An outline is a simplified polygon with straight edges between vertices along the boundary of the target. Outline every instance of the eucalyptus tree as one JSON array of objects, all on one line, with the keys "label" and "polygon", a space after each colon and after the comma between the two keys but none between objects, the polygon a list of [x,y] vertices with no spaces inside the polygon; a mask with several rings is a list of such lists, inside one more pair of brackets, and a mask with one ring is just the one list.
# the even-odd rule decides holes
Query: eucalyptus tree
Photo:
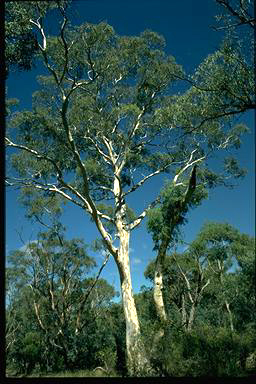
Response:
[{"label": "eucalyptus tree", "polygon": [[255,270],[256,266],[255,253],[255,237],[252,237],[246,234],[241,234],[239,241],[233,247],[233,254],[236,259],[238,264],[237,271],[237,287],[239,287],[238,292],[236,299],[232,304],[235,315],[236,321],[236,329],[239,331],[246,329],[249,325],[254,330],[256,318],[255,315],[256,311],[255,288]]},{"label": "eucalyptus tree", "polygon": [[[229,185],[228,179],[231,177],[230,172],[235,177],[240,177],[244,175],[245,170],[239,168],[234,158],[224,159],[224,164],[225,172],[217,173],[201,166],[197,171],[197,164],[194,165],[189,177],[181,179],[179,183],[175,184],[177,174],[172,181],[167,183],[160,193],[160,198],[158,204],[149,211],[148,216],[147,226],[149,233],[151,233],[154,244],[154,250],[158,253],[154,263],[155,267],[154,278],[154,300],[158,317],[162,324],[166,323],[167,317],[163,292],[164,292],[164,278],[165,260],[168,250],[175,246],[180,239],[181,233],[181,228],[187,221],[187,215],[190,210],[198,206],[208,195],[208,189],[213,188],[219,185]],[[195,301],[189,293],[189,299],[192,305],[190,313],[190,317],[191,321],[188,322],[188,328],[191,328],[194,316],[195,305],[199,303],[199,297],[201,297],[201,289],[205,288],[202,286],[196,288],[197,292],[197,297]],[[172,258],[178,266],[188,290],[190,291],[190,283],[185,273],[180,266],[177,260],[173,256]],[[190,256],[195,259],[196,268],[201,278],[202,270],[200,262],[195,250]],[[159,329],[159,337],[162,337],[164,333],[163,329]]]},{"label": "eucalyptus tree", "polygon": [[[180,226],[185,223],[186,219],[185,216],[190,207],[198,205],[203,198],[206,197],[206,191],[203,185],[196,187],[197,180],[196,173],[196,163],[193,167],[187,188],[184,182],[182,182],[175,186],[174,182],[169,182],[163,189],[160,194],[160,200],[158,206],[151,209],[148,215],[148,220],[147,224],[148,230],[151,233],[154,244],[154,248],[157,252],[157,255],[155,263],[154,282],[154,300],[158,316],[162,323],[167,322],[167,315],[164,302],[163,293],[163,272],[166,254],[171,245],[178,239]],[[160,330],[159,336],[163,334],[163,330]]]},{"label": "eucalyptus tree", "polygon": [[[56,227],[46,232],[42,232],[38,235],[38,239],[25,245],[22,250],[12,251],[8,257],[7,275],[9,284],[9,291],[15,299],[8,303],[7,318],[7,347],[15,343],[15,333],[18,328],[22,328],[22,324],[17,320],[18,312],[15,300],[25,301],[23,312],[33,313],[32,329],[36,329],[44,351],[45,359],[49,350],[63,357],[65,367],[70,368],[79,359],[83,358],[83,350],[85,346],[81,346],[80,339],[84,340],[91,323],[95,323],[98,318],[102,316],[103,308],[107,306],[115,294],[114,289],[104,280],[99,278],[104,262],[95,278],[87,276],[92,268],[96,266],[95,260],[88,255],[83,241],[78,239],[66,240],[63,235],[63,231]],[[23,291],[23,297],[19,292]]]},{"label": "eucalyptus tree", "polygon": [[[49,74],[39,76],[40,90],[34,93],[32,111],[19,111],[10,117],[5,140],[7,147],[16,151],[12,158],[12,164],[17,174],[7,175],[7,185],[20,186],[26,194],[35,189],[41,198],[48,202],[52,199],[69,202],[81,208],[93,221],[101,237],[102,246],[113,256],[119,270],[123,306],[126,322],[126,341],[129,372],[134,375],[151,370],[140,335],[140,327],[133,295],[131,282],[129,246],[131,232],[137,228],[150,210],[161,200],[160,196],[154,199],[135,213],[127,203],[129,197],[154,177],[164,172],[168,174],[174,193],[180,188],[191,191],[189,180],[194,166],[198,165],[201,180],[214,183],[223,177],[210,171],[206,162],[214,152],[239,147],[241,134],[247,129],[242,125],[233,126],[228,108],[215,102],[223,97],[221,91],[213,97],[207,85],[200,89],[193,87],[182,95],[175,94],[173,86],[176,80],[183,78],[183,71],[172,56],[168,56],[164,51],[164,39],[156,33],[147,30],[137,37],[120,37],[106,22],[95,25],[87,23],[71,28],[68,24],[65,7],[59,6],[63,19],[58,36],[46,36],[42,18],[31,17],[29,21],[38,31],[42,39],[38,44],[41,58]],[[234,79],[229,77],[234,65],[221,50],[202,63],[203,81],[211,83],[211,73],[218,71],[218,76],[229,78],[231,84]],[[229,157],[224,160],[224,171],[238,176],[242,176],[235,158]]]},{"label": "eucalyptus tree", "polygon": [[[165,317],[160,317],[159,310],[157,314],[160,321],[160,327],[156,333],[155,339],[155,343],[158,343],[164,334],[165,330],[165,326],[171,323],[183,328],[186,333],[192,330],[205,293],[210,283],[210,271],[207,264],[206,256],[200,254],[194,250],[188,249],[181,254],[175,251],[167,253],[161,266],[162,286],[161,297],[163,304],[162,310]],[[157,259],[149,264],[146,269],[144,275],[148,279],[154,284]],[[155,307],[158,308],[156,303]]]},{"label": "eucalyptus tree", "polygon": [[[191,76],[184,78],[191,86],[178,100],[187,112],[180,117],[184,124],[192,127],[191,120],[191,115],[197,118],[201,117],[201,122],[197,126],[197,130],[215,117],[235,116],[241,113],[254,110],[256,106],[255,100],[254,46],[253,35],[256,23],[253,13],[253,3],[249,1],[215,0],[226,12],[216,16],[218,22],[223,24],[215,30],[226,30],[226,36],[219,49],[213,54],[208,56]],[[196,182],[198,183],[198,174],[194,168],[187,185],[187,189],[184,188],[178,204],[173,203],[169,186],[162,192],[161,204],[162,208],[158,207],[152,210],[147,226],[153,237],[155,248],[158,252],[156,262],[154,298],[159,318],[165,321],[166,317],[162,293],[163,284],[161,270],[164,260],[164,256],[174,237],[178,226],[184,222],[184,214],[193,206],[197,205],[207,193],[206,189],[201,191],[201,198],[196,191]],[[208,185],[210,187],[224,181],[219,178],[211,179]],[[241,26],[245,28],[237,34],[235,29]],[[229,139],[227,136],[227,142],[223,142],[223,148],[227,147]],[[168,212],[172,213],[168,219]],[[235,162],[230,162],[235,167]]]},{"label": "eucalyptus tree", "polygon": [[[241,272],[237,270],[236,263],[239,263],[239,259],[245,261],[251,253],[255,246],[254,241],[250,236],[241,233],[235,228],[229,224],[225,223],[207,222],[203,227],[192,244],[192,251],[196,251],[200,255],[205,257],[207,262],[208,267],[211,274],[210,280],[211,282],[209,286],[216,298],[216,304],[219,308],[215,308],[215,313],[219,312],[221,320],[225,320],[225,313],[226,313],[230,330],[234,332],[235,328],[234,321],[234,310],[232,309],[237,307],[236,301],[239,301],[240,291],[239,276]],[[253,280],[250,275],[250,279],[246,284],[252,284]],[[247,240],[245,245],[245,237]]]},{"label": "eucalyptus tree", "polygon": [[196,311],[200,304],[205,290],[210,283],[209,274],[208,268],[204,266],[206,258],[198,253],[194,250],[193,254],[191,251],[182,255],[176,255],[175,252],[172,256],[175,262],[182,277],[185,288],[181,296],[181,309],[182,325],[186,331],[191,331],[192,327],[193,327],[196,315]]},{"label": "eucalyptus tree", "polygon": [[[172,316],[173,307],[172,302],[177,307],[182,324],[185,330],[191,330],[196,317],[196,311],[200,313],[200,321],[216,326],[224,326],[227,318],[227,326],[233,333],[237,328],[245,330],[247,324],[253,324],[255,317],[252,313],[255,303],[253,304],[254,297],[249,294],[255,284],[255,276],[253,272],[255,265],[253,261],[255,254],[255,239],[246,234],[240,232],[229,223],[206,222],[194,240],[189,244],[184,252],[168,251],[162,265],[163,289],[163,300],[166,319]],[[145,277],[153,283],[158,255],[155,261],[150,262],[145,272]],[[248,299],[244,298],[247,291]]]}]

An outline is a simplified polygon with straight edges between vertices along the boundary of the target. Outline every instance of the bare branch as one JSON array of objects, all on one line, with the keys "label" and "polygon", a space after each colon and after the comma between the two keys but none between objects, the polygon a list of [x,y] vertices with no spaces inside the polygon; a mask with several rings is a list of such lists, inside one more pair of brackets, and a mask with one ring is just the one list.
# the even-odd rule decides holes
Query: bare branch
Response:
[{"label": "bare branch", "polygon": [[139,114],[136,120],[136,122],[131,130],[128,135],[128,140],[130,140],[135,134],[139,127],[141,120],[141,119],[145,113],[146,109],[144,106],[142,110]]},{"label": "bare branch", "polygon": [[243,6],[241,2],[240,1],[240,5],[241,13],[240,13],[233,8],[230,4],[228,0],[216,0],[217,3],[221,5],[229,11],[229,13],[239,20],[239,25],[245,24],[249,24],[252,28],[255,28],[256,22],[255,18],[252,18],[252,16],[248,14],[248,13]]},{"label": "bare branch", "polygon": [[175,176],[173,182],[173,183],[176,187],[178,185],[177,182],[178,179],[181,175],[183,173],[190,167],[199,162],[205,159],[206,157],[207,156],[202,156],[202,157],[197,159],[193,161],[192,162],[193,157],[193,154],[198,150],[196,149],[192,151],[189,159],[187,163]]},{"label": "bare branch", "polygon": [[[39,307],[40,309],[39,303],[38,305],[34,299],[34,307],[36,316],[39,324],[42,329],[46,332],[47,332],[47,330],[42,321],[39,314]],[[33,287],[31,286],[30,286],[32,290],[33,292]]]},{"label": "bare branch", "polygon": [[160,197],[158,196],[154,201],[150,203],[147,207],[133,222],[128,225],[127,226],[129,230],[133,230],[134,228],[138,226],[145,217],[148,211],[153,208],[156,204],[160,202]]},{"label": "bare branch", "polygon": [[201,295],[203,291],[210,283],[210,279],[208,279],[204,286],[201,288],[200,293]]},{"label": "bare branch", "polygon": [[160,173],[165,171],[172,163],[170,163],[157,170],[146,176],[137,183],[129,190],[122,195],[125,196],[139,188],[140,186],[144,184],[144,182],[151,178],[152,177]]},{"label": "bare branch", "polygon": [[64,53],[65,61],[61,77],[60,78],[59,83],[61,84],[64,78],[65,74],[67,70],[68,64],[68,53],[69,49],[64,35],[65,28],[67,24],[68,19],[67,18],[64,9],[59,8],[61,13],[63,17],[63,22],[61,26],[60,36],[63,43],[64,49]]},{"label": "bare branch", "polygon": [[35,25],[39,30],[41,34],[43,41],[43,46],[42,46],[38,43],[39,48],[44,52],[46,49],[46,37],[42,26],[39,21],[39,17],[36,22],[31,19],[29,20],[31,24]]},{"label": "bare branch", "polygon": [[108,164],[112,164],[112,161],[110,156],[109,156],[101,149],[96,141],[96,139],[93,139],[89,136],[84,136],[84,138],[90,140],[92,142],[95,147],[97,151],[103,158]]},{"label": "bare branch", "polygon": [[24,150],[34,155],[38,159],[46,160],[50,162],[53,165],[57,172],[57,178],[62,176],[62,172],[61,170],[55,161],[46,155],[45,154],[41,154],[38,152],[26,146],[20,144],[16,144],[12,142],[9,138],[5,137],[6,145],[12,147]]},{"label": "bare branch", "polygon": [[94,280],[89,289],[81,300],[80,302],[80,306],[77,318],[76,324],[76,328],[75,333],[78,334],[79,332],[83,327],[84,326],[80,324],[81,318],[81,314],[83,310],[85,304],[88,299],[88,298],[96,284],[104,267],[105,267],[109,259],[110,255],[108,252],[103,263],[99,270],[97,275]]},{"label": "bare branch", "polygon": [[191,294],[191,286],[189,281],[185,273],[178,262],[175,256],[176,255],[173,255],[173,259],[174,259],[183,277],[186,283],[188,291],[188,295],[190,300],[192,304],[194,304],[194,300]]},{"label": "bare branch", "polygon": [[113,143],[104,136],[103,137],[103,141],[108,150],[110,161],[111,159],[111,163],[114,167],[115,166],[117,159],[118,156],[114,152],[112,144]]}]

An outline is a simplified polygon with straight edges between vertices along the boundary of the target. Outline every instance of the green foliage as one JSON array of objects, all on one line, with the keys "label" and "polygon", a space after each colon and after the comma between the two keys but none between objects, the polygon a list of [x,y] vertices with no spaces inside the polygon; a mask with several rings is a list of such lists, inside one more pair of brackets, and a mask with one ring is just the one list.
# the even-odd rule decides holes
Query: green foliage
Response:
[{"label": "green foliage", "polygon": [[152,362],[155,370],[159,376],[184,377],[199,377],[203,376],[212,377],[234,377],[247,376],[248,372],[245,368],[245,358],[253,349],[253,336],[247,333],[240,334],[238,333],[232,333],[228,330],[220,327],[218,328],[205,325],[195,328],[192,332],[186,333],[176,326],[170,324],[165,330],[165,337],[161,339],[157,346],[156,351],[152,357]]},{"label": "green foliage", "polygon": [[10,2],[6,2],[5,7],[5,49],[6,75],[8,75],[10,69],[27,70],[31,70],[35,63],[35,59],[39,52],[38,41],[38,37],[33,24],[29,20],[37,19],[41,17],[45,17],[50,10],[60,7],[66,7],[68,3],[67,1],[59,1],[61,2],[54,1],[50,2],[46,1],[25,1],[21,2],[17,1],[12,1]]},{"label": "green foliage", "polygon": [[5,115],[7,118],[10,114],[11,112],[11,107],[13,106],[17,106],[19,104],[19,100],[15,98],[11,98],[13,99],[9,99],[5,101]]},{"label": "green foliage", "polygon": [[[20,2],[7,2],[5,10],[5,28],[6,38],[5,42],[6,46],[5,54],[6,62],[7,66],[16,66],[20,69],[30,70],[32,66],[33,58],[38,50],[37,40],[35,34],[32,30],[32,26],[29,22],[29,19],[27,13],[28,9],[27,4],[29,2],[23,2],[23,6]],[[9,68],[7,67],[6,71],[8,74]]]},{"label": "green foliage", "polygon": [[[164,278],[164,295],[168,316],[168,320],[165,329],[165,336],[156,343],[155,338],[160,326],[154,305],[152,289],[144,287],[139,294],[135,295],[136,306],[140,317],[142,336],[156,375],[161,376],[195,377],[206,376],[214,377],[245,376],[254,372],[254,368],[249,368],[248,358],[256,348],[254,333],[255,329],[254,302],[252,293],[255,281],[255,240],[248,235],[242,234],[230,225],[223,223],[207,223],[186,251],[182,254],[175,253],[175,259],[171,255],[166,258],[163,272]],[[41,269],[35,269],[36,273],[41,276],[41,291],[47,283],[47,279],[43,273],[45,259],[50,261],[49,255],[43,253],[38,243],[32,243],[27,250],[14,253],[7,258],[10,266],[7,271],[8,292],[13,286],[17,288],[7,311],[7,340],[11,341],[11,332],[18,326],[15,332],[15,340],[7,354],[8,368],[27,374],[38,371],[61,371],[67,367],[60,349],[51,345],[49,337],[54,340],[54,318],[48,305],[47,295],[40,298],[40,313],[44,323],[52,327],[48,337],[40,328],[33,307],[28,268],[39,252]],[[91,370],[100,365],[104,370],[103,375],[112,375],[115,369],[123,376],[127,374],[125,364],[125,320],[121,304],[110,303],[115,290],[103,280],[99,280],[96,289],[92,291],[88,305],[85,306],[83,315],[86,325],[82,333],[75,337],[71,321],[65,331],[66,340],[69,340],[68,360],[74,370],[86,367]],[[192,296],[197,285],[199,269],[196,260],[201,262],[200,267],[204,273],[202,282],[209,277],[211,282],[204,291],[198,307],[194,325],[190,331],[185,330],[181,323],[181,295],[186,293],[186,285],[177,266],[177,261],[190,281]],[[76,274],[84,261],[89,269],[93,264],[93,260],[86,259],[82,254],[77,240],[70,241],[70,245],[63,239],[64,247],[62,251],[57,247],[56,235],[44,233],[41,242],[56,249],[56,257],[55,270],[63,280],[63,266],[74,271],[74,265],[78,268]],[[74,307],[72,311],[74,317],[82,288],[86,290],[91,284],[92,280],[83,273],[77,281],[77,289],[73,292],[71,300],[67,297],[67,302],[72,302]],[[229,300],[236,331],[231,332],[224,308],[221,304],[225,298]],[[210,267],[216,270],[217,260],[224,260],[224,281],[222,286]],[[145,274],[152,282],[154,276],[154,262],[147,267]],[[238,268],[229,273],[231,254],[238,262]],[[39,296],[33,296],[37,301]],[[211,264],[207,264],[208,257]]]},{"label": "green foliage", "polygon": [[[192,79],[196,85],[189,92],[187,96],[200,104],[204,98],[203,108],[201,114],[213,116],[217,113],[223,115],[237,111],[241,111],[252,103],[254,90],[253,89],[254,77],[253,68],[249,66],[245,59],[242,55],[238,45],[235,46],[231,40],[227,39],[223,43],[219,50],[207,57],[199,67]],[[210,89],[214,91],[208,93],[206,98],[206,93],[201,90]],[[245,77],[248,79],[244,82]],[[206,125],[204,129],[208,129]]]},{"label": "green foliage", "polygon": [[20,372],[30,373],[38,364],[41,370],[53,370],[74,367],[94,367],[100,362],[96,354],[108,347],[115,351],[113,337],[103,325],[106,320],[108,308],[111,300],[115,295],[115,289],[104,280],[99,279],[92,291],[88,294],[94,280],[87,275],[96,264],[94,259],[87,255],[86,247],[80,239],[65,240],[62,227],[55,225],[51,231],[39,233],[38,240],[28,244],[24,249],[11,252],[8,257],[7,278],[7,287],[9,294],[9,301],[7,323],[7,341],[9,345],[7,358],[8,364],[14,359],[16,369]]},{"label": "green foliage", "polygon": [[186,192],[187,188],[185,184],[189,182],[184,180],[184,184],[176,186],[171,182],[167,183],[160,193],[160,197],[161,199],[159,205],[151,209],[148,213],[147,228],[153,239],[155,245],[154,249],[158,249],[160,240],[170,235],[169,247],[176,240],[180,234],[180,226],[186,223],[186,214],[190,208],[194,208],[200,204],[203,199],[207,197],[207,192],[203,185],[198,185],[187,203],[185,201]]},{"label": "green foliage", "polygon": [[[167,376],[243,376],[249,372],[246,366],[248,357],[255,349],[255,339],[253,335],[255,328],[255,298],[253,294],[255,286],[255,239],[240,232],[228,223],[207,222],[202,228],[195,239],[183,253],[172,252],[165,258],[162,270],[163,276],[163,296],[168,317],[165,329],[165,335],[155,349],[152,359],[156,371]],[[190,313],[192,303],[190,297],[195,301],[195,314],[192,328],[188,329],[183,323],[183,312],[186,311],[186,322]],[[155,270],[155,261],[151,261],[147,267],[143,275],[153,283]],[[154,315],[151,325],[151,331],[156,325],[155,334],[159,326]],[[146,335],[152,339],[150,330],[146,330]],[[200,289],[209,281],[201,293]],[[234,327],[232,331],[230,316]],[[227,311],[227,304],[230,312]]]},{"label": "green foliage", "polygon": [[21,193],[20,197],[19,195],[19,200],[26,209],[27,210],[26,215],[27,218],[31,219],[36,217],[41,218],[45,216],[49,216],[49,213],[53,215],[56,218],[60,217],[62,210],[60,206],[62,199],[58,195],[49,192],[45,192],[44,195],[37,191],[27,187],[23,187]]},{"label": "green foliage", "polygon": [[227,172],[234,176],[236,178],[242,177],[246,175],[247,171],[248,170],[239,168],[238,164],[237,159],[231,157],[224,159],[224,166]]}]

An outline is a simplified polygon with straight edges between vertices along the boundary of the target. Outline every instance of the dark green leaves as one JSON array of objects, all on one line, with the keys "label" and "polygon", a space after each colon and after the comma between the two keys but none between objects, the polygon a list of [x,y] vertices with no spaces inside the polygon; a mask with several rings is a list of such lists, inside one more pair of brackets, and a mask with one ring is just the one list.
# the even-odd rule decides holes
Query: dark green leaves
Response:
[{"label": "dark green leaves", "polygon": [[245,176],[247,172],[248,171],[244,168],[239,167],[237,159],[236,159],[232,157],[229,157],[224,159],[224,167],[227,172],[233,176],[233,177],[238,178]]}]

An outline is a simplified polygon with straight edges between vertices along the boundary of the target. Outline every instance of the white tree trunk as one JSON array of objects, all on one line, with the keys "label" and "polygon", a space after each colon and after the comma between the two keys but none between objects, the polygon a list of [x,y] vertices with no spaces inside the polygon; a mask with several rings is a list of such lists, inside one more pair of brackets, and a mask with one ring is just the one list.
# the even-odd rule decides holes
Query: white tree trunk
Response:
[{"label": "white tree trunk", "polygon": [[163,297],[163,281],[162,266],[157,261],[157,263],[154,276],[154,300],[156,309],[158,316],[161,321],[161,322],[165,323],[167,319]]},{"label": "white tree trunk", "polygon": [[190,310],[190,312],[189,319],[187,327],[187,330],[190,331],[192,330],[192,326],[194,321],[195,315],[196,304],[194,303],[193,302]]},{"label": "white tree trunk", "polygon": [[229,302],[228,304],[227,300],[225,300],[225,305],[228,313],[230,326],[231,332],[234,332],[234,327],[233,323],[232,312],[231,313]]},{"label": "white tree trunk", "polygon": [[164,324],[165,324],[167,320],[167,316],[163,297],[163,273],[164,261],[166,253],[170,240],[170,234],[168,234],[162,241],[159,248],[155,266],[154,283],[154,296],[153,294],[156,309],[158,317],[163,325]]},{"label": "white tree trunk", "polygon": [[186,330],[187,324],[187,315],[185,305],[185,297],[183,292],[182,295],[182,299],[181,297],[182,302],[181,313],[182,325],[185,330]]},{"label": "white tree trunk", "polygon": [[167,237],[161,244],[159,248],[158,253],[156,260],[154,278],[154,286],[153,297],[157,314],[157,316],[160,321],[160,327],[156,333],[154,337],[151,353],[153,357],[157,356],[159,348],[159,343],[164,336],[165,332],[164,327],[167,322],[167,317],[164,300],[163,295],[163,272],[164,260],[167,247],[169,243],[169,237]]},{"label": "white tree trunk", "polygon": [[127,361],[127,366],[129,374],[133,376],[145,375],[146,373],[150,371],[150,366],[141,337],[141,335],[138,317],[132,290],[129,255],[129,242],[130,232],[119,226],[119,231],[120,245],[117,258],[117,264],[119,269],[123,306],[126,324],[126,339]]}]

